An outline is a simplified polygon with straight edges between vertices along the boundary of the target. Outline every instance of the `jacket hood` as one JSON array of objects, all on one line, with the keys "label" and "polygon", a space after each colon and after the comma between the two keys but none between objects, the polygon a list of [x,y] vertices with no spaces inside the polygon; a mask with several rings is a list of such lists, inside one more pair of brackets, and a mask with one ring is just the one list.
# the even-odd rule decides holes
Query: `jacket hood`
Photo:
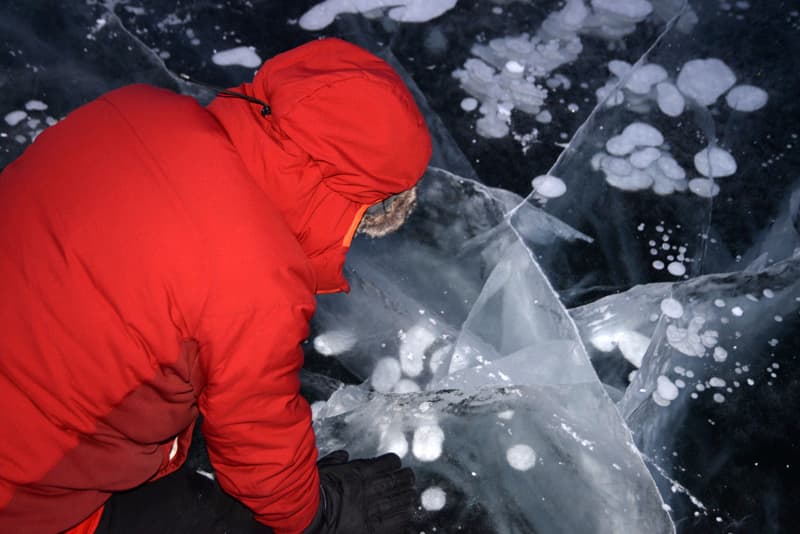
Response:
[{"label": "jacket hood", "polygon": [[363,49],[338,39],[329,38],[312,42],[278,55],[264,63],[251,83],[242,84],[237,90],[267,102],[272,110],[272,114],[262,118],[259,107],[241,99],[218,97],[209,104],[209,109],[224,127],[250,173],[280,211],[306,253],[315,272],[318,294],[349,290],[342,272],[346,252],[363,213],[367,207],[414,186],[423,174],[431,155],[430,136],[420,111],[402,80],[386,62]]}]

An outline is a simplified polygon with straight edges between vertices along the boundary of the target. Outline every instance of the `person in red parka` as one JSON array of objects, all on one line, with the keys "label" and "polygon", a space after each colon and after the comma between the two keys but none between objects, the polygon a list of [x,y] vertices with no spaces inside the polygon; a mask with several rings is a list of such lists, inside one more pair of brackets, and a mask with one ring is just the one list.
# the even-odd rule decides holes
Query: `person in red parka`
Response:
[{"label": "person in red parka", "polygon": [[299,393],[299,372],[317,294],[348,291],[342,270],[348,248],[359,225],[376,236],[383,232],[364,212],[392,196],[403,209],[413,203],[413,189],[431,158],[431,139],[422,115],[400,77],[383,60],[352,44],[333,38],[311,42],[267,60],[251,82],[233,89],[247,98],[221,94],[205,108],[189,97],[148,85],[131,85],[113,91],[74,111],[43,133],[0,176],[0,533],[94,532],[118,493],[158,483],[183,465],[197,417],[219,485],[277,533],[402,532],[414,503],[413,475],[396,456],[350,461],[342,451],[318,461],[309,406]]}]

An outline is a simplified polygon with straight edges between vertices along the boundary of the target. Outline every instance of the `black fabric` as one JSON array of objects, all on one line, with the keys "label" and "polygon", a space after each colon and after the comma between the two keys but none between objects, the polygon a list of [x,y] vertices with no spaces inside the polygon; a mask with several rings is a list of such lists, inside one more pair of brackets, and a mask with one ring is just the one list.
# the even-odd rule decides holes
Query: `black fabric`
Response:
[{"label": "black fabric", "polygon": [[185,466],[180,470],[168,476],[130,491],[116,494],[107,502],[96,534],[272,534],[272,530],[256,521],[246,507],[222,491],[217,483]]},{"label": "black fabric", "polygon": [[348,454],[344,451],[336,451],[318,461],[321,489],[321,509],[305,534],[405,534],[410,527],[416,495],[414,474],[410,468],[402,468],[400,458],[394,454],[388,454],[372,459],[348,461]]}]

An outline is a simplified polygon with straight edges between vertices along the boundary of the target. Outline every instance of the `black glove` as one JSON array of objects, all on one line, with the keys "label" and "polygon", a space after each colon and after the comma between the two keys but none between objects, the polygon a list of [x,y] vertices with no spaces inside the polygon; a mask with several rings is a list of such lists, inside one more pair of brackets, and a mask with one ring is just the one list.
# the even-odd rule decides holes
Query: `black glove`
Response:
[{"label": "black glove", "polygon": [[395,454],[387,454],[377,458],[349,461],[347,451],[339,450],[324,457],[317,463],[320,479],[320,505],[314,520],[303,534],[403,534],[409,529],[416,497],[414,473],[410,468],[402,468],[400,458]]}]

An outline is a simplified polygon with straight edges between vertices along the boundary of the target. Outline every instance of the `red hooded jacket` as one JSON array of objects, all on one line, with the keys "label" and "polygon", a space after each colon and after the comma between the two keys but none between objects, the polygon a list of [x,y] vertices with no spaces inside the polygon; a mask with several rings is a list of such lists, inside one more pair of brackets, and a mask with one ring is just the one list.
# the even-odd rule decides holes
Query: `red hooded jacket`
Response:
[{"label": "red hooded jacket", "polygon": [[300,343],[306,338],[317,293],[348,290],[341,271],[348,246],[365,207],[412,186],[423,173],[431,154],[430,138],[419,110],[399,77],[384,61],[357,47],[333,38],[307,44],[265,62],[253,81],[237,89],[269,102],[273,115],[262,117],[258,106],[238,98],[218,97],[205,109],[193,99],[146,85],[128,86],[100,97],[49,129],[0,175],[0,518],[0,532],[51,533],[69,529],[97,510],[114,491],[128,489],[176,470],[185,459],[194,423],[200,412],[209,453],[221,486],[255,511],[257,519],[281,533],[299,532],[310,523],[318,505],[317,455],[307,403],[299,396]]}]

